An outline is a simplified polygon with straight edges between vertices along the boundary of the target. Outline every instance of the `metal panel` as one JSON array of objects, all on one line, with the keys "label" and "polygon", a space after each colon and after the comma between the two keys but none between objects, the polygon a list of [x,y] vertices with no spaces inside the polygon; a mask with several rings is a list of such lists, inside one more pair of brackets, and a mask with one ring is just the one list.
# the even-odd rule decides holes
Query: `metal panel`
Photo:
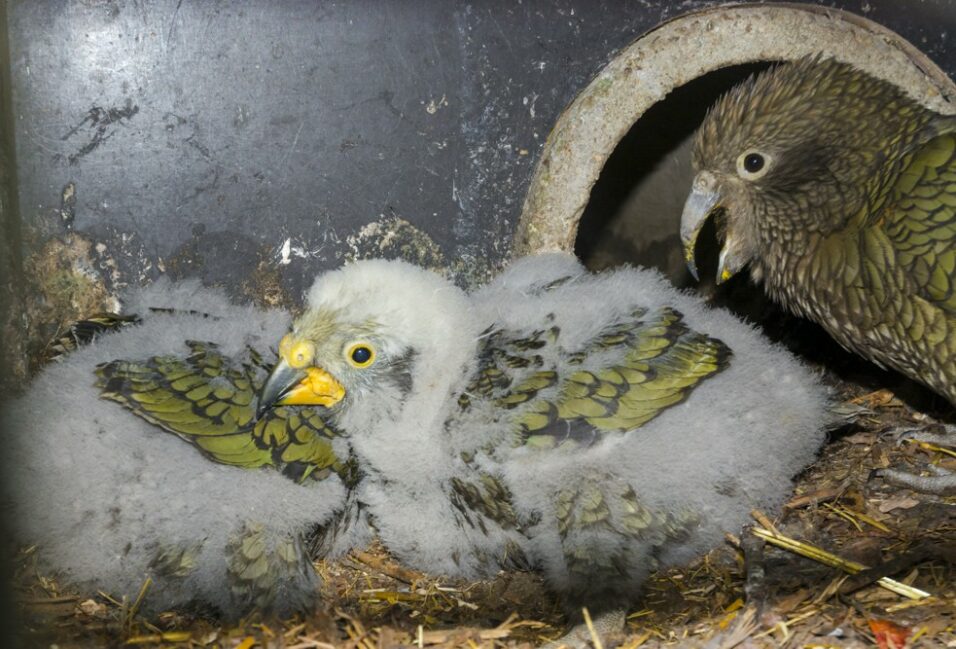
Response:
[{"label": "metal panel", "polygon": [[[504,260],[537,154],[559,112],[618,49],[666,18],[712,3],[631,2],[580,0],[505,2],[248,2],[8,0],[20,211],[27,226],[45,234],[71,227],[94,241],[94,264],[110,270],[116,283],[138,282],[165,270],[177,276],[195,275],[240,290],[257,272],[276,271],[283,287],[299,294],[319,269],[337,265],[348,255],[403,251],[427,262],[451,267],[467,284]],[[956,68],[956,52],[946,49],[946,32],[953,22],[953,4],[944,0],[911,4],[872,1],[837,3],[888,25],[922,48],[951,74]]]}]

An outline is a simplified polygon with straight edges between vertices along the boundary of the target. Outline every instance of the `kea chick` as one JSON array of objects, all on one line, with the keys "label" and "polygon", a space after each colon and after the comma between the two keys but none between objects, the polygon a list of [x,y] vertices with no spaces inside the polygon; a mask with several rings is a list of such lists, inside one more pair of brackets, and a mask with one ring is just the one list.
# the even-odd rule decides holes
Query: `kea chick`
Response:
[{"label": "kea chick", "polygon": [[536,568],[573,612],[588,606],[601,628],[622,627],[622,609],[634,600],[646,575],[658,567],[686,561],[738,530],[754,507],[773,508],[789,493],[791,477],[812,459],[823,435],[825,392],[805,368],[730,315],[674,290],[655,272],[627,269],[600,275],[589,274],[569,255],[549,255],[520,261],[488,286],[470,296],[437,275],[402,262],[362,261],[318,277],[308,296],[306,309],[279,344],[280,359],[263,390],[259,408],[264,414],[270,405],[308,404],[326,407],[328,420],[347,436],[364,475],[356,491],[382,541],[402,562],[432,573],[472,579],[491,576],[503,568]]},{"label": "kea chick", "polygon": [[[255,422],[255,397],[273,357],[268,347],[288,326],[288,314],[232,305],[221,295],[192,283],[160,283],[129,297],[129,306],[141,314],[142,322],[96,338],[45,369],[19,398],[3,407],[5,498],[18,542],[37,544],[41,570],[80,588],[98,590],[132,601],[149,578],[142,607],[148,613],[188,604],[232,618],[252,610],[282,614],[314,606],[319,582],[309,558],[310,543],[318,525],[326,524],[333,533],[345,521],[358,518],[346,495],[351,464],[340,459],[335,433],[312,411],[277,410]],[[73,330],[84,331],[102,321],[98,319]],[[326,544],[343,543],[325,536]]]},{"label": "kea chick", "polygon": [[695,273],[694,244],[706,218],[716,213],[723,240],[717,281],[724,281],[749,264],[750,275],[783,307],[819,323],[844,347],[881,366],[893,368],[956,402],[956,117],[933,113],[891,84],[838,61],[811,57],[778,66],[735,87],[712,108],[697,133],[692,159],[696,174],[682,217],[681,234],[691,272]]}]

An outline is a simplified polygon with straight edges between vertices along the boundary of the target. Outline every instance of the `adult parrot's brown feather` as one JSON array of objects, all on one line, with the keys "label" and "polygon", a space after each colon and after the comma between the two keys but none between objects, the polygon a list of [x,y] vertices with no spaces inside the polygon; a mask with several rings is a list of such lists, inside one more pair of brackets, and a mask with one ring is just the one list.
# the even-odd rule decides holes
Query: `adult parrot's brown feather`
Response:
[{"label": "adult parrot's brown feather", "polygon": [[905,268],[919,295],[951,316],[956,318],[956,199],[956,131],[937,136],[918,149],[894,186],[891,200],[885,211],[885,229],[893,244],[899,263]]},{"label": "adult parrot's brown feather", "polygon": [[956,404],[956,117],[932,112],[889,83],[838,61],[809,57],[773,69],[738,86],[719,101],[702,124],[695,143],[694,160],[697,176],[682,219],[682,232],[688,260],[693,261],[693,244],[704,220],[718,208],[722,211],[724,244],[719,275],[722,281],[749,263],[752,277],[763,283],[770,296],[788,308],[821,324],[843,346],[885,367],[891,367],[929,386]]}]

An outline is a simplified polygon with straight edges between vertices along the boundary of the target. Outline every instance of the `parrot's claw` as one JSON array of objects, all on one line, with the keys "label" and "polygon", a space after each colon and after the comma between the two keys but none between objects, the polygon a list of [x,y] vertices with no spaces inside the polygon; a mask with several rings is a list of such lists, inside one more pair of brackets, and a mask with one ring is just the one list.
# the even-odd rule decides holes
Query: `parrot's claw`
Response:
[{"label": "parrot's claw", "polygon": [[[894,469],[878,469],[872,472],[871,477],[877,477],[892,485],[908,488],[914,491],[938,495],[948,495],[956,493],[956,473],[931,464],[926,469],[934,475],[925,476],[917,475]],[[940,432],[938,426],[934,426],[934,431],[923,428],[900,428],[889,432],[900,446],[905,442],[934,444],[941,447],[956,448],[956,426],[945,425]]]},{"label": "parrot's claw", "polygon": [[[592,631],[585,622],[578,622],[566,635],[542,645],[541,649],[558,649],[562,647],[569,649],[588,649],[595,645]],[[624,629],[626,618],[626,611],[622,609],[616,609],[596,615],[592,620],[593,632],[598,635],[604,646],[608,646],[604,641],[607,636],[614,634],[621,634]]]},{"label": "parrot's claw", "polygon": [[876,413],[871,408],[848,401],[844,401],[830,406],[828,410],[831,416],[828,426],[828,430],[837,430],[849,426],[861,424],[865,421],[874,417]]},{"label": "parrot's claw", "polygon": [[873,472],[873,476],[881,478],[886,482],[893,485],[908,488],[914,491],[942,496],[956,494],[956,474],[941,468],[930,465],[931,471],[937,475],[930,476],[921,476],[893,469],[879,469]]},{"label": "parrot's claw", "polygon": [[956,426],[944,426],[941,432],[934,432],[927,430],[913,430],[904,432],[899,439],[902,441],[925,442],[945,447],[956,448]]},{"label": "parrot's claw", "polygon": [[898,427],[885,432],[881,437],[894,439],[898,446],[908,443],[924,442],[944,447],[956,449],[956,426],[948,425],[931,425],[919,427]]}]

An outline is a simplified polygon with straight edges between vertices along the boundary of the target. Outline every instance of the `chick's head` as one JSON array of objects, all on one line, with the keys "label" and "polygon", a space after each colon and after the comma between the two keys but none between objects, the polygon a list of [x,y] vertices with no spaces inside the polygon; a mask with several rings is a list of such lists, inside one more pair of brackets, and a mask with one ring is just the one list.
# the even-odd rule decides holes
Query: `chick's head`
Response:
[{"label": "chick's head", "polygon": [[312,405],[324,407],[341,420],[369,422],[397,416],[415,394],[435,387],[443,377],[459,375],[474,351],[476,335],[472,334],[468,300],[461,290],[435,274],[403,262],[368,259],[320,276],[309,292],[306,311],[294,322],[291,330],[278,344],[279,360],[259,395],[259,414],[274,406]]}]

